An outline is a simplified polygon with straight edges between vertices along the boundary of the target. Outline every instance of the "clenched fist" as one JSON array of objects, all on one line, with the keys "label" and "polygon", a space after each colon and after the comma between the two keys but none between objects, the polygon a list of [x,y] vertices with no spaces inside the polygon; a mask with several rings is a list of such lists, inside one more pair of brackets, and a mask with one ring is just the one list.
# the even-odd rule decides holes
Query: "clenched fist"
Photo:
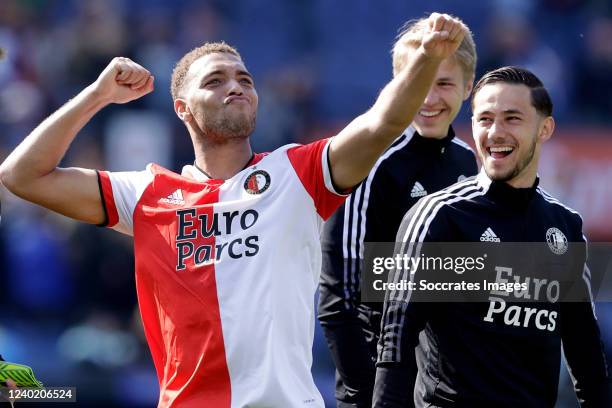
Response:
[{"label": "clenched fist", "polygon": [[99,97],[106,102],[111,103],[123,104],[139,98],[153,91],[154,87],[154,78],[148,70],[128,58],[122,57],[116,57],[108,65],[92,85],[94,90]]},{"label": "clenched fist", "polygon": [[428,19],[428,23],[423,38],[421,46],[427,56],[434,58],[444,59],[452,55],[458,48],[468,30],[466,26],[459,20],[447,14],[432,13]]}]

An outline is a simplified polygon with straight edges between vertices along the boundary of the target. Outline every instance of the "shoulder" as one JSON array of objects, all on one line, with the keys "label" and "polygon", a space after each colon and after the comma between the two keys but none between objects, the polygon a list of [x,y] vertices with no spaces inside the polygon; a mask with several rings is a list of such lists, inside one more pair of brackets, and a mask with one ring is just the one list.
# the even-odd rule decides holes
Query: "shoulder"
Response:
[{"label": "shoulder", "polygon": [[146,167],[146,171],[154,175],[176,176],[180,176],[178,174],[158,164],[154,163],[149,163]]},{"label": "shoulder", "polygon": [[478,176],[471,176],[429,195],[422,198],[415,206],[428,207],[436,206],[441,208],[446,207],[452,207],[460,203],[476,200],[485,193],[488,188],[487,184],[482,182]]},{"label": "shoulder", "polygon": [[453,154],[457,161],[463,165],[475,169],[477,172],[477,155],[473,148],[468,144],[462,140],[457,137],[454,137],[449,145],[449,149]]},{"label": "shoulder", "polygon": [[468,175],[469,174],[474,174],[478,171],[477,158],[476,152],[474,150],[469,144],[455,136],[451,141],[448,148],[452,153],[451,157],[452,157],[451,161],[465,170],[469,171]]},{"label": "shoulder", "polygon": [[199,177],[196,177],[196,172],[195,168],[191,165],[187,165],[183,167],[181,174],[179,174],[173,171],[155,163],[151,163],[147,166],[146,171],[150,173],[153,181],[157,184],[162,180],[172,183],[181,183],[199,181]]},{"label": "shoulder", "polygon": [[155,163],[151,163],[146,167],[145,174],[149,185],[145,192],[153,194],[164,194],[170,189],[183,189],[192,190],[201,188],[202,183],[216,183],[217,181],[209,179],[204,175],[193,165],[184,165],[180,174],[172,170]]},{"label": "shoulder", "polygon": [[[290,151],[292,151],[298,149],[298,150],[304,148],[304,146],[308,146],[308,144],[292,143],[291,143],[279,147],[274,150],[270,152],[266,153],[266,158],[271,159],[281,156],[285,155]],[[319,141],[314,142],[312,143],[320,142],[320,139]]]},{"label": "shoulder", "polygon": [[398,235],[398,239],[414,241],[423,239],[426,234],[435,235],[435,231],[443,231],[448,223],[448,218],[453,211],[452,210],[461,207],[464,203],[473,201],[484,195],[486,191],[486,187],[481,184],[475,175],[460,182],[454,184],[437,192],[421,198],[405,215],[400,226],[400,232],[402,236]]},{"label": "shoulder", "polygon": [[418,168],[422,161],[419,156],[415,155],[414,149],[410,147],[411,136],[404,134],[397,138],[377,160],[370,171],[363,184],[367,185],[371,184],[372,187],[376,187],[382,184],[386,186],[392,186],[397,189],[401,189],[403,184],[408,183],[410,180],[415,168]]},{"label": "shoulder", "polygon": [[407,165],[406,160],[407,155],[414,155],[414,149],[411,144],[413,133],[410,129],[409,133],[404,133],[395,139],[393,143],[389,146],[377,160],[372,170],[372,174],[379,168],[398,163],[404,167]]},{"label": "shoulder", "polygon": [[456,135],[451,141],[451,146],[458,151],[464,153],[468,153],[472,155],[476,154],[475,153],[471,146],[458,137]]},{"label": "shoulder", "polygon": [[267,162],[281,160],[288,158],[292,165],[296,170],[307,169],[314,165],[318,166],[320,164],[327,168],[327,154],[332,138],[324,138],[305,144],[288,144],[280,147],[270,153],[266,158]]},{"label": "shoulder", "polygon": [[378,171],[391,165],[400,164],[403,168],[407,164],[405,159],[407,154],[411,154],[413,149],[411,149],[410,141],[412,140],[412,132],[408,133],[409,134],[404,133],[395,139],[393,143],[385,150],[377,160],[372,168],[370,175],[374,175]]},{"label": "shoulder", "polygon": [[547,208],[566,219],[575,227],[581,230],[583,223],[583,218],[581,214],[576,210],[565,204],[542,188],[541,187],[537,187],[536,191],[542,199],[545,204]]},{"label": "shoulder", "polygon": [[130,189],[134,188],[139,189],[143,189],[152,182],[157,171],[157,164],[149,163],[144,170],[136,171],[98,171],[98,180],[102,187],[108,187],[112,186],[112,190],[126,189],[124,188]]}]

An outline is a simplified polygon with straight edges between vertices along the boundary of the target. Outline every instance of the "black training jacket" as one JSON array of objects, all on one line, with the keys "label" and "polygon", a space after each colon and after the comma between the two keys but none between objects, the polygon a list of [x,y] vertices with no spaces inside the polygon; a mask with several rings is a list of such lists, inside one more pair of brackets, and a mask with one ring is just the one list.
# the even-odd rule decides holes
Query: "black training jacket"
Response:
[{"label": "black training jacket", "polygon": [[[414,245],[396,245],[396,254],[416,251],[414,243],[443,242],[480,242],[491,246],[518,243],[541,244],[541,252],[533,254],[514,254],[503,261],[505,270],[522,281],[542,270],[520,270],[517,265],[536,261],[555,272],[559,271],[561,300],[541,300],[531,303],[481,301],[473,303],[423,302],[418,291],[388,291],[384,306],[374,397],[374,407],[404,407],[414,401],[415,407],[488,407],[553,408],[557,397],[561,354],[563,350],[581,407],[610,407],[606,395],[608,383],[607,368],[591,295],[590,272],[586,264],[586,246],[580,215],[538,187],[537,179],[532,188],[516,189],[503,182],[493,182],[483,173],[420,200],[405,216],[398,231],[397,241]],[[407,276],[404,271],[396,269],[390,273],[389,281],[399,281]],[[414,375],[415,359],[418,366],[416,385],[413,390],[404,383]],[[570,244],[580,250],[570,259],[565,252]],[[417,283],[426,275],[418,269],[410,279]],[[571,291],[573,302],[564,301]]]}]

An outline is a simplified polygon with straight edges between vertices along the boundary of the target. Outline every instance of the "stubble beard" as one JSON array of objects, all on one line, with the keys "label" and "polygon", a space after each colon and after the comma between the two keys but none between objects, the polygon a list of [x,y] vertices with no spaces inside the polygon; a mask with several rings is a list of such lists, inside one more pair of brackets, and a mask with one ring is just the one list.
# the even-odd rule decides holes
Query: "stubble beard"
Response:
[{"label": "stubble beard", "polygon": [[240,141],[248,138],[254,132],[256,121],[256,114],[251,115],[239,115],[234,118],[230,118],[225,115],[215,118],[205,117],[201,128],[203,138],[209,143],[218,144],[225,144]]},{"label": "stubble beard", "polygon": [[[520,175],[525,168],[529,166],[533,159],[535,154],[536,144],[536,138],[533,138],[532,143],[525,157],[516,164],[513,169],[504,174],[498,175],[487,174],[491,180],[496,181],[503,182],[507,182],[511,180]],[[486,165],[485,168],[486,171]]]}]

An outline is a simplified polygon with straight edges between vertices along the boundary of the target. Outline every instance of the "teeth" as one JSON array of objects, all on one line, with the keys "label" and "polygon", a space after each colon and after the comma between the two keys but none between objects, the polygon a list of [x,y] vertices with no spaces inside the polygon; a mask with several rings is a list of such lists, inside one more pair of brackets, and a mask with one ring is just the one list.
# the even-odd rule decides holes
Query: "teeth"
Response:
[{"label": "teeth", "polygon": [[491,147],[490,150],[492,153],[505,152],[512,152],[514,148],[505,146],[506,147]]},{"label": "teeth", "polygon": [[441,113],[441,110],[436,110],[438,111],[420,111],[419,113],[423,116],[428,117],[432,117],[437,115]]}]

